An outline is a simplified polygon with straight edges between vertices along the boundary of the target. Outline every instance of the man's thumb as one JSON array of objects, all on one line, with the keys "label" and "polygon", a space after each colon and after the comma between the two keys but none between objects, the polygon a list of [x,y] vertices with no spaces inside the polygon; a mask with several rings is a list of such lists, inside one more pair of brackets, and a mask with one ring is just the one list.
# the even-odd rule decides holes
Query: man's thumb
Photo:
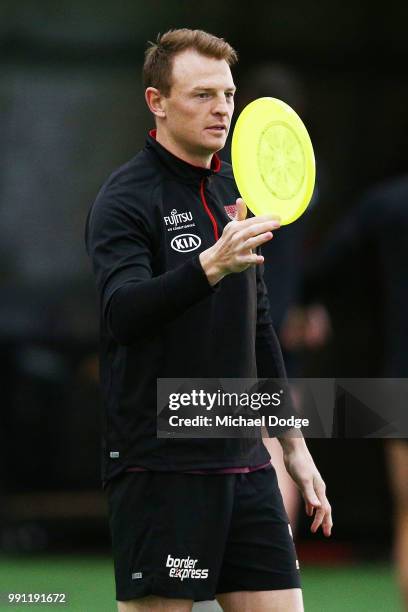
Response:
[{"label": "man's thumb", "polygon": [[241,197],[236,200],[237,210],[236,220],[240,221],[246,219],[247,213],[247,207],[245,203]]}]

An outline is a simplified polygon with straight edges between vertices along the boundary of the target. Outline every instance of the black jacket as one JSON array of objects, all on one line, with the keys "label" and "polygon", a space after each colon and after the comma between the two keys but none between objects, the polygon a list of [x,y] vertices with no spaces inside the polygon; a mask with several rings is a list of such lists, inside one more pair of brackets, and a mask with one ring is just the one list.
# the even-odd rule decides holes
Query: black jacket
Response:
[{"label": "black jacket", "polygon": [[156,438],[156,378],[230,378],[281,377],[285,375],[280,348],[269,317],[269,306],[261,269],[252,267],[241,273],[228,275],[214,288],[210,286],[199,261],[199,253],[214,244],[230,219],[228,215],[239,194],[233,178],[231,166],[214,156],[211,170],[193,166],[171,154],[156,141],[152,132],[141,152],[111,175],[102,188],[89,212],[86,225],[86,247],[92,260],[100,301],[101,320],[100,371],[105,408],[102,477],[105,482],[126,467],[133,465],[156,470],[186,470],[258,465],[268,461],[269,456],[261,441],[253,439],[218,439],[172,440]]}]

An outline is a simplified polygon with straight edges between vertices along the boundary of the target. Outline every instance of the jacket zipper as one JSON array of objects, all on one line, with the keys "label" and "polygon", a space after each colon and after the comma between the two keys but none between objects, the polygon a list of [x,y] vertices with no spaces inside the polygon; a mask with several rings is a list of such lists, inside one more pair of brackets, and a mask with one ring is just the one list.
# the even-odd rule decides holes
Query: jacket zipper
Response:
[{"label": "jacket zipper", "polygon": [[219,237],[217,224],[215,219],[209,207],[205,197],[204,186],[205,182],[205,178],[201,178],[200,189],[200,194],[202,202],[207,213],[212,223],[214,233],[215,241],[218,241]]}]

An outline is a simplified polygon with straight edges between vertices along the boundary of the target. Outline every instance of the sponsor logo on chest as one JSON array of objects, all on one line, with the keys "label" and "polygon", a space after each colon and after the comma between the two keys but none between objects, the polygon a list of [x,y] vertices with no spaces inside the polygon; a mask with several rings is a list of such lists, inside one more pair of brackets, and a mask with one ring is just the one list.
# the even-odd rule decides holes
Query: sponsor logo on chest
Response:
[{"label": "sponsor logo on chest", "polygon": [[170,245],[172,249],[178,252],[189,252],[198,249],[201,244],[201,238],[194,234],[181,234],[176,236],[171,240]]},{"label": "sponsor logo on chest", "polygon": [[195,225],[191,211],[178,212],[176,209],[172,209],[169,216],[164,216],[164,221],[167,231],[176,231],[182,229],[186,229]]}]

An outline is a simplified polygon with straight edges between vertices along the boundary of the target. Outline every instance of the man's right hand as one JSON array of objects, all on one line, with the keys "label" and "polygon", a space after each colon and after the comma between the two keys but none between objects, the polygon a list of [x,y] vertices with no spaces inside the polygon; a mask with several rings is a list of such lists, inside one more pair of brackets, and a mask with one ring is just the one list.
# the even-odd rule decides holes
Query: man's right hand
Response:
[{"label": "man's right hand", "polygon": [[214,245],[200,254],[199,259],[210,284],[215,285],[226,275],[243,271],[252,265],[262,264],[264,260],[263,256],[257,255],[253,250],[272,239],[273,235],[272,230],[280,228],[280,217],[272,215],[267,215],[246,219],[247,207],[242,199],[236,199],[237,208],[237,218],[226,225],[220,238]]}]

